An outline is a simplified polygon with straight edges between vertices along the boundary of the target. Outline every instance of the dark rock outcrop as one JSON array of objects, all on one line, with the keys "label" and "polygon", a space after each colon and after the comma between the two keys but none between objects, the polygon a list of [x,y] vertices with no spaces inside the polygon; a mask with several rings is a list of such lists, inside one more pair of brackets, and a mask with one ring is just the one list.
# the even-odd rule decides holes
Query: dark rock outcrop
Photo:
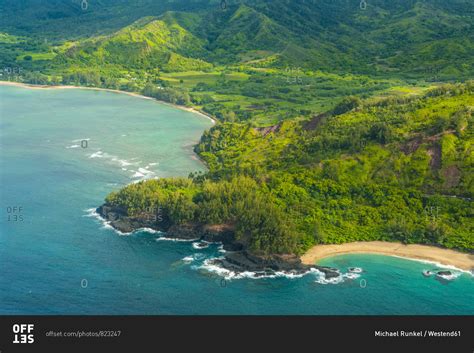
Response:
[{"label": "dark rock outcrop", "polygon": [[452,272],[450,271],[438,271],[437,274],[439,276],[451,276],[452,274]]},{"label": "dark rock outcrop", "polygon": [[154,219],[150,217],[146,218],[144,217],[140,218],[128,217],[125,210],[118,208],[112,207],[106,204],[96,209],[97,213],[106,220],[116,229],[121,232],[128,233],[132,232],[137,229],[146,227],[161,231],[163,231],[162,226]]},{"label": "dark rock outcrop", "polygon": [[237,272],[245,271],[256,272],[264,272],[268,274],[280,271],[295,274],[303,274],[307,272],[312,268],[315,268],[324,273],[327,279],[340,276],[338,270],[332,268],[321,266],[310,266],[302,264],[302,263],[299,257],[295,255],[283,255],[277,254],[262,256],[256,255],[244,250],[243,251],[233,252],[226,254],[225,258],[217,260],[218,264],[229,270]]},{"label": "dark rock outcrop", "polygon": [[97,208],[97,212],[116,229],[125,233],[129,233],[141,228],[150,228],[158,231],[167,232],[166,237],[171,238],[190,240],[198,239],[210,242],[219,242],[223,244],[224,250],[229,251],[225,254],[224,259],[215,259],[216,263],[229,270],[237,272],[248,271],[259,273],[263,275],[280,271],[296,274],[300,274],[308,272],[312,268],[316,268],[325,274],[327,279],[339,276],[339,272],[335,269],[321,266],[310,266],[302,264],[298,256],[289,254],[256,255],[246,250],[244,245],[235,239],[235,226],[231,224],[210,225],[206,224],[189,223],[178,225],[171,225],[161,218],[145,216],[139,217],[129,217],[124,209],[120,209],[106,204]]}]

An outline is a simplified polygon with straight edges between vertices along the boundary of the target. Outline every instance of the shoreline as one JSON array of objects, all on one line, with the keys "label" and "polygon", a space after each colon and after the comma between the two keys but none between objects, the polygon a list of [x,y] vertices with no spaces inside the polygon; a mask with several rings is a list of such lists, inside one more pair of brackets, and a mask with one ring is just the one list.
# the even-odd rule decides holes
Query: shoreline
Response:
[{"label": "shoreline", "polygon": [[455,250],[441,248],[434,246],[415,244],[406,245],[401,243],[396,243],[380,241],[372,241],[370,242],[355,242],[342,244],[322,245],[317,245],[308,250],[301,258],[302,263],[309,265],[314,264],[325,258],[341,255],[350,254],[377,254],[396,257],[405,258],[410,260],[432,262],[444,266],[451,266],[464,271],[471,272],[474,268],[474,254],[463,253]]},{"label": "shoreline", "polygon": [[88,90],[103,91],[121,94],[125,94],[131,96],[144,99],[152,100],[160,103],[166,105],[182,110],[197,114],[210,120],[214,126],[217,123],[216,120],[209,115],[194,108],[190,107],[182,106],[163,101],[157,99],[152,97],[148,97],[137,93],[112,89],[96,87],[75,86],[71,85],[38,85],[26,83],[17,82],[9,81],[0,81],[0,85],[7,86],[12,86],[33,89],[83,89]]}]

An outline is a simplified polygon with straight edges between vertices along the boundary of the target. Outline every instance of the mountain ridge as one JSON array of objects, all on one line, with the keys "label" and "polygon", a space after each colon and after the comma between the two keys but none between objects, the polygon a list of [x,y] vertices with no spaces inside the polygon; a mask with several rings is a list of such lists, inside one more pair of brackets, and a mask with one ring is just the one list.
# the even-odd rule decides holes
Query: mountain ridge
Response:
[{"label": "mountain ridge", "polygon": [[[277,54],[277,61],[272,62],[280,67],[290,65],[313,69],[364,74],[395,74],[403,76],[420,76],[420,67],[427,64],[447,79],[467,75],[471,78],[474,73],[474,44],[472,39],[474,35],[474,12],[463,0],[455,0],[448,4],[436,0],[428,1],[400,0],[396,1],[372,0],[364,11],[351,1],[286,2],[281,0],[269,2],[264,0],[229,3],[225,10],[199,1],[195,3],[199,10],[183,11],[179,2],[169,2],[159,8],[151,7],[148,16],[139,16],[149,2],[142,0],[133,8],[132,14],[137,17],[126,26],[111,32],[116,34],[125,29],[142,24],[149,16],[161,19],[167,26],[162,30],[182,29],[201,45],[188,47],[187,54],[194,52],[193,58],[216,64],[238,64],[251,52],[268,53],[266,57]],[[80,16],[92,16],[95,12],[87,12]],[[59,21],[53,18],[49,21],[53,24]],[[289,52],[286,48],[293,48],[294,52]],[[449,71],[440,69],[449,66]],[[198,49],[204,43],[206,48]],[[278,55],[286,50],[285,55]]]}]

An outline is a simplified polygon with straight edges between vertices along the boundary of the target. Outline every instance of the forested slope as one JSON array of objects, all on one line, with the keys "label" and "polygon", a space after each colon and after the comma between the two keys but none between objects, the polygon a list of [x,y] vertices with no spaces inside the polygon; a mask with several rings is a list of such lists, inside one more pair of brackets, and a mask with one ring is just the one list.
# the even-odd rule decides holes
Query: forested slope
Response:
[{"label": "forested slope", "polygon": [[474,166],[472,112],[474,105],[474,87],[472,83],[464,85],[451,85],[428,92],[424,97],[391,99],[368,104],[360,102],[348,112],[315,117],[320,122],[286,122],[267,134],[243,124],[227,123],[216,126],[204,135],[196,150],[211,168],[207,175],[191,175],[192,179],[148,181],[132,185],[108,196],[108,204],[135,212],[144,212],[149,207],[160,205],[170,223],[236,224],[236,236],[257,253],[299,253],[317,243],[337,243],[359,240],[387,240],[440,245],[471,252],[474,245],[471,201],[474,191],[472,170]]}]

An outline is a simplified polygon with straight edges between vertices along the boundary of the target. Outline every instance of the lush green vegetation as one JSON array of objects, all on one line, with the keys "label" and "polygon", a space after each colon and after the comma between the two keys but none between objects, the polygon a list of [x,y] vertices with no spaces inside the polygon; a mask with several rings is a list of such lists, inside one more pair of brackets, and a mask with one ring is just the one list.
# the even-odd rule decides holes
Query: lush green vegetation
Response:
[{"label": "lush green vegetation", "polygon": [[41,84],[68,84],[103,87],[143,93],[174,103],[191,105],[223,121],[248,121],[259,126],[265,126],[330,110],[345,96],[352,95],[362,98],[394,94],[393,87],[413,89],[430,86],[433,82],[463,80],[474,77],[474,51],[471,10],[466,1],[371,0],[366,10],[361,10],[357,2],[337,0],[297,1],[229,1],[226,11],[220,8],[220,1],[184,1],[162,2],[138,0],[133,7],[125,1],[111,1],[91,2],[86,10],[81,10],[80,1],[58,1],[39,5],[30,0],[26,0],[16,4],[4,5],[1,12],[0,65],[10,71],[16,68],[22,74],[3,73],[5,79]]},{"label": "lush green vegetation", "polygon": [[300,253],[313,244],[382,239],[431,244],[472,251],[474,234],[471,208],[473,193],[473,146],[472,123],[474,63],[473,6],[464,0],[369,0],[364,11],[357,0],[276,0],[228,1],[227,9],[221,10],[219,1],[183,0],[167,1],[137,0],[132,7],[126,0],[102,0],[81,10],[80,1],[50,1],[40,6],[31,0],[11,4],[0,4],[0,61],[2,79],[48,85],[67,84],[110,88],[136,92],[175,104],[192,106],[216,118],[219,123],[204,134],[196,150],[209,167],[209,173],[193,175],[188,179],[159,179],[131,185],[107,197],[107,202],[125,209],[130,216],[141,214],[151,207],[162,207],[168,224],[198,223],[233,224],[238,238],[256,253]]},{"label": "lush green vegetation", "polygon": [[463,85],[450,85],[430,91],[423,97],[391,98],[368,104],[359,102],[348,112],[338,115],[317,116],[319,123],[287,121],[268,134],[241,123],[221,123],[204,134],[196,150],[208,164],[211,171],[205,175],[191,175],[191,179],[149,181],[131,185],[107,197],[109,203],[129,209],[130,214],[156,204],[161,205],[171,223],[192,222],[217,224],[231,223],[236,225],[237,235],[256,252],[300,252],[317,243],[338,243],[360,240],[396,240],[408,243],[426,243],[464,250],[472,250],[474,246],[471,200],[474,195],[474,182],[472,172],[474,165],[472,115],[474,104],[474,83]]},{"label": "lush green vegetation", "polygon": [[140,215],[150,209],[160,208],[163,212],[163,221],[171,225],[187,223],[220,224],[225,223],[235,225],[236,238],[250,249],[256,252],[271,253],[279,252],[284,253],[299,251],[298,236],[296,230],[291,228],[292,222],[282,207],[278,206],[277,199],[264,187],[251,178],[242,176],[231,179],[215,182],[204,180],[198,183],[190,179],[167,179],[153,180],[130,185],[118,192],[109,195],[105,201],[114,206],[125,208],[130,216]]}]

